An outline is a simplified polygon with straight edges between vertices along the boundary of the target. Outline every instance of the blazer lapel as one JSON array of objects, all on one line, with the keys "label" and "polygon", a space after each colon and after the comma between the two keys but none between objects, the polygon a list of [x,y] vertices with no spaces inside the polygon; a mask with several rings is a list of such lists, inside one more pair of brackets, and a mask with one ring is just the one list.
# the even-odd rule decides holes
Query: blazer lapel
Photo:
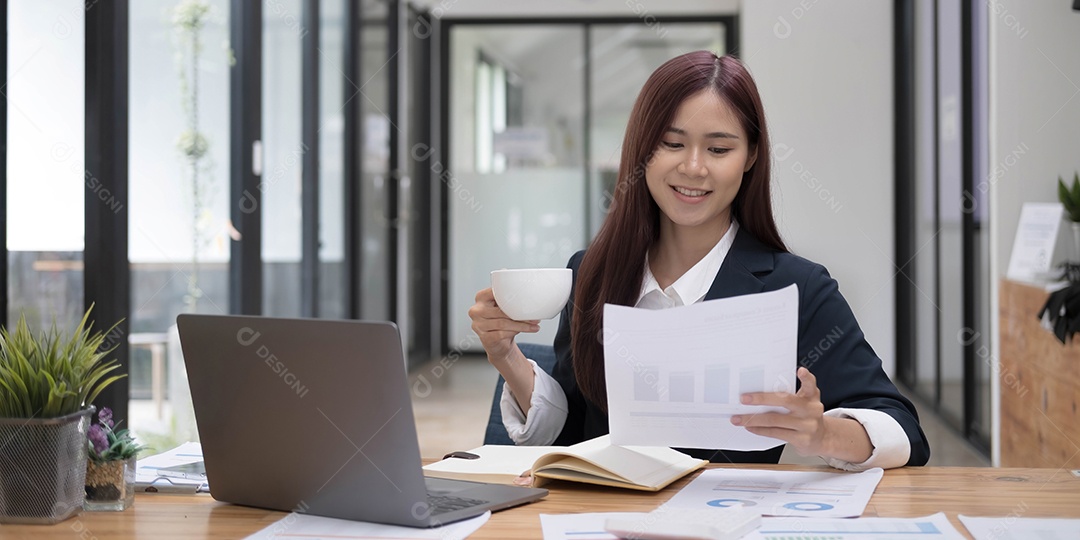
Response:
[{"label": "blazer lapel", "polygon": [[756,274],[772,272],[774,263],[774,251],[760,242],[744,229],[740,227],[732,246],[704,300],[709,300],[762,292],[764,284]]}]

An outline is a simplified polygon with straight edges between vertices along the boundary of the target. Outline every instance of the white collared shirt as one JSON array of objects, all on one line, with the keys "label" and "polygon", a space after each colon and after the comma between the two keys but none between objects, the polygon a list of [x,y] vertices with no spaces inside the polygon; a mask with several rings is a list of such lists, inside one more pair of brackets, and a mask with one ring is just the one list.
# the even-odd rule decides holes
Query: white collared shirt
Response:
[{"label": "white collared shirt", "polygon": [[649,309],[664,309],[696,303],[702,301],[714,282],[715,278],[733,243],[739,227],[737,222],[733,221],[727,231],[710,251],[700,260],[667,288],[661,289],[650,268],[647,254],[642,287],[635,307]]},{"label": "white collared shirt", "polygon": [[[524,415],[505,382],[500,405],[504,424],[511,439],[518,445],[543,446],[552,444],[561,432],[567,416],[568,404],[561,385],[529,359],[535,375],[533,394],[528,415]],[[739,228],[738,223],[733,220],[729,229],[705,256],[668,287],[661,289],[650,269],[647,257],[641,290],[635,307],[649,309],[664,309],[686,305],[685,298],[691,298],[691,304],[704,300],[733,244]],[[906,465],[910,453],[910,442],[899,422],[885,412],[871,409],[838,408],[824,412],[826,416],[855,419],[863,425],[874,448],[871,457],[863,463],[855,464],[838,459],[822,457],[831,467],[854,471],[876,467],[889,468]]]}]

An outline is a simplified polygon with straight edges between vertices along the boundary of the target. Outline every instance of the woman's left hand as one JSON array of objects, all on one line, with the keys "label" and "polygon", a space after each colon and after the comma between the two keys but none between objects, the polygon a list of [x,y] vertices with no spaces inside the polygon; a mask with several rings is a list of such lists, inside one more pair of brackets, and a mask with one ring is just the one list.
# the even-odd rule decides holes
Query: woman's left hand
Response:
[{"label": "woman's left hand", "polygon": [[800,455],[827,455],[826,449],[828,428],[815,376],[805,367],[799,367],[796,373],[802,385],[797,393],[773,392],[748,393],[741,396],[741,403],[746,405],[775,406],[786,408],[789,412],[770,412],[753,414],[733,415],[730,421],[735,425],[744,426],[752,433],[782,440],[793,446]]}]

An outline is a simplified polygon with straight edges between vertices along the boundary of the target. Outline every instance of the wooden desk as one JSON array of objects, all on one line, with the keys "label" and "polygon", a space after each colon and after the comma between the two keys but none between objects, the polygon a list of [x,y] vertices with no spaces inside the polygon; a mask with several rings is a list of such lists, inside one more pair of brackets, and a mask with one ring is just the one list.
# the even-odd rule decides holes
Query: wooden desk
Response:
[{"label": "wooden desk", "polygon": [[[996,469],[990,468],[929,467],[887,470],[863,516],[916,517],[943,511],[958,530],[967,533],[957,518],[958,513],[986,516],[1039,517],[1080,517],[1080,479],[1063,469]],[[97,512],[84,513],[54,526],[0,526],[0,538],[60,539],[169,538],[188,540],[197,538],[236,539],[253,533],[283,517],[284,513],[237,506],[216,502],[208,495],[139,494],[133,508],[121,513]],[[499,512],[471,538],[486,539],[511,539],[542,538],[538,514],[620,511],[649,511],[672,496],[688,482],[688,477],[658,494],[566,483],[551,483],[549,496],[539,502]],[[823,470],[827,468],[783,465],[740,465],[739,468],[758,468],[780,470]]]}]

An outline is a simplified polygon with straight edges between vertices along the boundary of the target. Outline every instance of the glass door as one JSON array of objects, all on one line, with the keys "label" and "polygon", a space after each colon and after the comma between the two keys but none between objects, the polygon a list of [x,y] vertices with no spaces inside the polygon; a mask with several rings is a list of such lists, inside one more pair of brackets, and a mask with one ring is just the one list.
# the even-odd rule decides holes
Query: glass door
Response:
[{"label": "glass door", "polygon": [[[584,247],[588,238],[585,157],[585,27],[577,25],[464,25],[451,27],[449,71],[450,79],[448,204],[450,229],[447,247],[449,254],[448,348],[463,350],[481,350],[467,314],[477,291],[490,285],[490,271],[501,268],[564,267],[573,253]],[[552,343],[556,328],[555,321],[545,321],[538,334],[518,336],[522,342]]]},{"label": "glass door", "polygon": [[[726,21],[668,23],[628,21],[527,24],[454,24],[449,27],[448,80],[448,172],[442,176],[449,215],[448,254],[447,349],[482,351],[466,313],[477,291],[490,285],[489,271],[502,268],[563,267],[573,253],[586,247],[604,219],[613,193],[626,123],[637,93],[652,71],[668,59],[701,48],[723,54],[732,43]],[[520,342],[552,343],[556,329],[556,321],[543,322],[539,333],[519,336]]]},{"label": "glass door", "polygon": [[898,318],[898,339],[910,344],[907,353],[897,357],[901,381],[929,404],[955,429],[984,453],[989,453],[991,422],[990,384],[992,376],[990,346],[988,218],[986,113],[988,100],[985,88],[986,45],[985,26],[985,6],[952,0],[930,3],[913,3],[906,12],[913,21],[911,39],[914,45],[911,61],[913,99],[912,182],[897,182],[898,189],[908,189],[914,216],[904,234],[911,235],[910,252],[899,257],[914,269],[912,274],[899,282],[899,293],[911,299],[912,309],[906,317]]}]

